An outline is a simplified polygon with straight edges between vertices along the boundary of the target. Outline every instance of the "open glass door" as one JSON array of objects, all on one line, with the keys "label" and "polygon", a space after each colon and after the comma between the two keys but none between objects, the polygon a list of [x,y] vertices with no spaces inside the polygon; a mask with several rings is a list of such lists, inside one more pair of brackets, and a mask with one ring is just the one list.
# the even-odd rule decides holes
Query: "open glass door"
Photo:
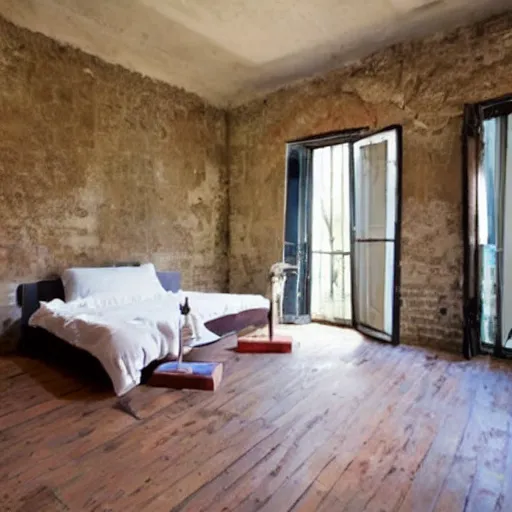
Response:
[{"label": "open glass door", "polygon": [[503,188],[501,182],[504,176],[503,159],[505,147],[503,143],[503,136],[506,132],[506,118],[500,117],[489,118],[481,121],[482,145],[479,158],[477,190],[477,219],[478,239],[479,325],[481,348],[490,352],[498,352],[501,344],[499,312],[500,276],[500,260],[502,253],[502,214],[501,200]]},{"label": "open glass door", "polygon": [[498,116],[490,116],[486,118],[485,108],[481,105],[466,105],[465,112],[463,134],[463,163],[464,261],[464,326],[463,354],[468,358],[483,352],[499,354],[501,347],[501,338],[499,330],[499,298],[500,292],[498,271],[503,237],[499,227],[502,221],[500,213],[501,179],[505,175],[502,171],[503,137],[503,119]]},{"label": "open glass door", "polygon": [[512,217],[512,95],[473,105],[466,105],[465,110],[463,142],[464,284],[464,334],[463,353],[468,358],[481,353],[488,353],[500,357],[512,357],[512,270],[512,238],[507,227]]},{"label": "open glass door", "polygon": [[401,201],[399,195],[400,176],[401,132],[399,128],[392,128],[358,140],[353,146],[354,175],[353,200],[353,249],[354,321],[356,328],[364,333],[388,342],[399,343],[399,226]]},{"label": "open glass door", "polygon": [[501,227],[502,258],[501,267],[501,306],[500,310],[501,322],[501,335],[503,355],[510,357],[512,354],[512,245],[512,229],[506,227],[512,225],[512,114],[507,114],[503,140],[506,146],[506,152],[504,156],[504,169],[502,183],[503,190],[502,197],[502,203],[503,213]]},{"label": "open glass door", "polygon": [[288,323],[308,323],[311,319],[309,308],[309,289],[310,217],[311,174],[309,171],[311,151],[300,144],[288,149],[287,157],[286,200],[284,243],[283,258],[285,262],[297,267],[297,271],[289,273],[285,283],[283,302],[283,322]]}]

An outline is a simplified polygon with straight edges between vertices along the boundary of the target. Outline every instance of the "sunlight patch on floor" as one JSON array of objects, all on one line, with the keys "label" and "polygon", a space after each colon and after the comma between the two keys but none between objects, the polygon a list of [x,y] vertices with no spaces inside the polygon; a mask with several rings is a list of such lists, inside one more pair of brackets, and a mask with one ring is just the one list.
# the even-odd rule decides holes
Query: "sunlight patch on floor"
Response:
[{"label": "sunlight patch on floor", "polygon": [[[363,335],[352,329],[342,327],[313,323],[302,325],[281,324],[276,327],[276,334],[284,334],[292,336],[295,342],[308,348],[312,345],[318,345],[322,343],[334,341],[339,343],[339,351],[336,353],[350,353],[359,347],[366,339]],[[259,337],[268,335],[268,330],[265,328],[256,330],[251,336]]]}]

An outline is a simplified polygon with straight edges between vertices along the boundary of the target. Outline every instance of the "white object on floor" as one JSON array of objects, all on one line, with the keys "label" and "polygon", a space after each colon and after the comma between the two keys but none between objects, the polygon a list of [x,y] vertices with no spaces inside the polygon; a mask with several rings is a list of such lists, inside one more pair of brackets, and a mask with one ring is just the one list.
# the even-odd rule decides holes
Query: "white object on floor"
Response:
[{"label": "white object on floor", "polygon": [[292,265],[285,262],[277,262],[271,266],[269,276],[271,288],[272,314],[271,322],[273,327],[272,332],[278,324],[282,322],[283,318],[283,304],[285,284],[288,272],[293,271],[297,271],[298,267],[296,265]]}]

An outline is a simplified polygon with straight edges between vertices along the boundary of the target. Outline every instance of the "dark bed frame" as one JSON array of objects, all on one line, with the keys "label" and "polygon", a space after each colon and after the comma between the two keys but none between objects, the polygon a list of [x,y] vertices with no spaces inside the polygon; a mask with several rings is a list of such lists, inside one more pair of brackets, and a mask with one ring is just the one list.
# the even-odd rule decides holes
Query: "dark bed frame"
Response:
[{"label": "dark bed frame", "polygon": [[[106,375],[98,360],[85,351],[75,347],[46,331],[44,329],[31,327],[28,322],[31,316],[39,307],[41,301],[49,301],[57,298],[64,300],[64,291],[62,282],[60,278],[56,278],[32,283],[20,284],[16,291],[17,302],[21,310],[21,326],[20,351],[27,355],[40,358],[56,364],[68,367],[74,372],[78,371],[89,375],[93,374],[95,379],[104,379]],[[267,308],[245,310],[237,314],[228,315],[211,320],[204,325],[219,337],[215,342],[227,336],[252,327],[256,328],[269,325],[270,312]],[[173,271],[156,272],[165,291],[177,292],[181,287],[181,276],[179,272]],[[143,375],[143,381],[156,365],[152,364]],[[192,311],[194,306],[190,304]]]}]

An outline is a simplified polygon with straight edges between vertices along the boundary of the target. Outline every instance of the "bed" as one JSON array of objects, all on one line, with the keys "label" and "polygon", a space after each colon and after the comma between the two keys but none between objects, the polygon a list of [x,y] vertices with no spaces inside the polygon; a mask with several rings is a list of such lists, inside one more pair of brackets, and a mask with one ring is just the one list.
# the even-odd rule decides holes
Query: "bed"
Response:
[{"label": "bed", "polygon": [[[37,316],[46,304],[60,303],[62,308],[66,308],[65,287],[61,278],[22,284],[17,287],[17,301],[21,309],[21,333],[20,348],[24,353],[68,367],[70,371],[88,375],[95,379],[105,381],[105,373],[109,375],[117,395],[124,394],[137,384],[144,381],[151,372],[152,368],[162,359],[171,357],[163,348],[150,352],[145,346],[140,349],[144,356],[144,364],[139,362],[136,371],[131,371],[137,375],[123,381],[113,378],[111,369],[106,366],[104,360],[100,365],[98,358],[91,354],[95,352],[71,343],[69,338],[65,341],[44,328],[31,326],[31,319]],[[181,302],[184,296],[188,296],[192,311],[201,312],[202,324],[208,330],[209,335],[194,343],[192,347],[197,348],[205,344],[213,343],[226,336],[253,327],[261,327],[267,325],[269,318],[269,306],[267,301],[246,299],[258,296],[222,294],[210,294],[191,291],[185,292],[181,291],[181,277],[179,271],[155,272],[160,284],[167,294],[167,306],[175,300]],[[127,308],[123,306],[115,310],[125,312]]]}]

